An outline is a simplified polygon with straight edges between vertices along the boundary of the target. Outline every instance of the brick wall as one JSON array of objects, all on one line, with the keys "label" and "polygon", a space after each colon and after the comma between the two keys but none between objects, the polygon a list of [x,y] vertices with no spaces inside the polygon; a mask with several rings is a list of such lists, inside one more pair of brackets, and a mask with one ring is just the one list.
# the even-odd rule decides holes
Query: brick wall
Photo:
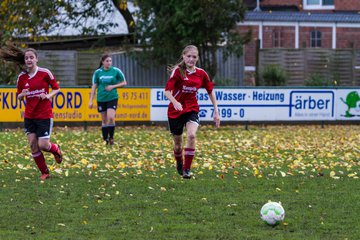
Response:
[{"label": "brick wall", "polygon": [[359,49],[360,47],[360,28],[337,28],[337,48],[354,48]]},{"label": "brick wall", "polygon": [[[274,48],[273,43],[273,31],[280,31],[282,40],[281,45],[282,48],[295,48],[295,27],[264,26],[263,31],[263,48]],[[321,47],[322,48],[332,49],[332,28],[328,27],[299,27],[299,48],[310,48],[310,39],[311,31],[317,30],[321,32],[322,36]],[[336,48],[342,49],[345,48],[351,48],[360,49],[360,28],[337,28],[337,43]],[[256,44],[255,40],[258,39],[258,26],[242,26],[238,28],[239,34],[244,34],[250,27],[252,30],[252,41],[244,47],[245,62],[245,66],[255,66],[256,56]]]},{"label": "brick wall", "polygon": [[360,11],[360,1],[358,0],[334,0],[335,8],[336,11]]},{"label": "brick wall", "polygon": [[244,47],[245,65],[246,66],[255,66],[256,60],[256,55],[255,57],[256,51],[256,42],[255,42],[258,38],[258,27],[256,26],[248,26],[250,27],[244,26],[242,26],[238,28],[238,31],[240,35],[245,35],[250,28],[252,31],[252,40]]},{"label": "brick wall", "polygon": [[[336,11],[360,11],[360,1],[358,0],[334,0],[335,10]],[[298,6],[300,10],[303,5],[303,0],[263,0],[260,2],[261,6]]]},{"label": "brick wall", "polygon": [[275,6],[273,5],[288,6],[300,6],[298,5],[302,4],[302,0],[263,0],[259,3],[261,3],[261,6],[265,6],[270,5]]}]

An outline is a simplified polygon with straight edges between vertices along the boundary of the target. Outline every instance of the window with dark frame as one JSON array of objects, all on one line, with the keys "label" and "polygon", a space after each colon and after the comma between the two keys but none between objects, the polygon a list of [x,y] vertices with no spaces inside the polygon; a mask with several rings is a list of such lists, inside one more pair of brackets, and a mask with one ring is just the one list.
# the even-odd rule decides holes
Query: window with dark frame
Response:
[{"label": "window with dark frame", "polygon": [[334,0],[322,0],[322,5],[327,6],[334,5]]},{"label": "window with dark frame", "polygon": [[334,0],[305,0],[307,1],[306,4],[309,5],[313,5],[328,6],[333,6],[334,4]]},{"label": "window with dark frame", "polygon": [[310,39],[310,47],[314,48],[319,47],[321,47],[321,40],[322,34],[321,32],[317,30],[313,30],[312,32],[311,30]]}]

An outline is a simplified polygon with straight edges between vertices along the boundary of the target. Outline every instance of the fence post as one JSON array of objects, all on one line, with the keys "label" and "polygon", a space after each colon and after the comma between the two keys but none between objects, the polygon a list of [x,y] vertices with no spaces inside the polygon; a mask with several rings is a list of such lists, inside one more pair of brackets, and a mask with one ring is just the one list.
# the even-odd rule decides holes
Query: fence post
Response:
[{"label": "fence post", "polygon": [[259,57],[260,51],[260,41],[262,40],[258,39],[254,42],[256,43],[255,58],[255,86],[260,86],[260,76],[259,67],[260,55]]},{"label": "fence post", "polygon": [[356,65],[355,67],[356,61],[356,54],[354,46],[353,47],[351,52],[352,54],[352,62],[351,77],[352,86],[356,86],[355,73],[355,69]]}]

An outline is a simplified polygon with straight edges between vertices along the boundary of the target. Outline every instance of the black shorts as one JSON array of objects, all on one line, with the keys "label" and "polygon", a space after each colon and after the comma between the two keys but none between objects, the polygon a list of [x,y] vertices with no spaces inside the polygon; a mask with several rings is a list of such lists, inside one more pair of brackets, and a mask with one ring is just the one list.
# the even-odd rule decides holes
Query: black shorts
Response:
[{"label": "black shorts", "polygon": [[176,135],[182,135],[184,126],[186,126],[187,121],[188,122],[192,122],[199,125],[200,123],[199,117],[197,112],[192,111],[183,114],[177,118],[168,118],[169,127],[171,134]]},{"label": "black shorts", "polygon": [[107,109],[112,109],[116,110],[117,109],[118,99],[115,99],[110,101],[104,102],[97,102],[98,110],[99,113],[107,111]]},{"label": "black shorts", "polygon": [[25,118],[24,121],[25,132],[26,134],[27,135],[31,133],[35,133],[38,138],[50,138],[53,126],[53,120],[52,118],[48,119],[33,119]]}]

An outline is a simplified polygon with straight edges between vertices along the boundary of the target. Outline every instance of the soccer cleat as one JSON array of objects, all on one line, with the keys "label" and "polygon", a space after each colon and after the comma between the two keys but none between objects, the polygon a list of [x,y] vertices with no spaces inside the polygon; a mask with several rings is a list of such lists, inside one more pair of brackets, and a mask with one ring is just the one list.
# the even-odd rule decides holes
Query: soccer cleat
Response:
[{"label": "soccer cleat", "polygon": [[110,145],[114,145],[114,139],[113,138],[109,138],[109,143]]},{"label": "soccer cleat", "polygon": [[41,180],[45,180],[50,177],[50,174],[49,173],[46,173],[42,174],[40,178]]},{"label": "soccer cleat", "polygon": [[183,162],[181,161],[176,161],[176,166],[177,172],[181,175],[183,175]]},{"label": "soccer cleat", "polygon": [[191,178],[190,169],[186,169],[182,172],[184,173],[182,174],[184,179],[190,179]]},{"label": "soccer cleat", "polygon": [[62,154],[60,148],[61,147],[57,144],[56,143],[57,149],[56,153],[54,153],[54,157],[57,163],[60,164],[62,161]]}]

